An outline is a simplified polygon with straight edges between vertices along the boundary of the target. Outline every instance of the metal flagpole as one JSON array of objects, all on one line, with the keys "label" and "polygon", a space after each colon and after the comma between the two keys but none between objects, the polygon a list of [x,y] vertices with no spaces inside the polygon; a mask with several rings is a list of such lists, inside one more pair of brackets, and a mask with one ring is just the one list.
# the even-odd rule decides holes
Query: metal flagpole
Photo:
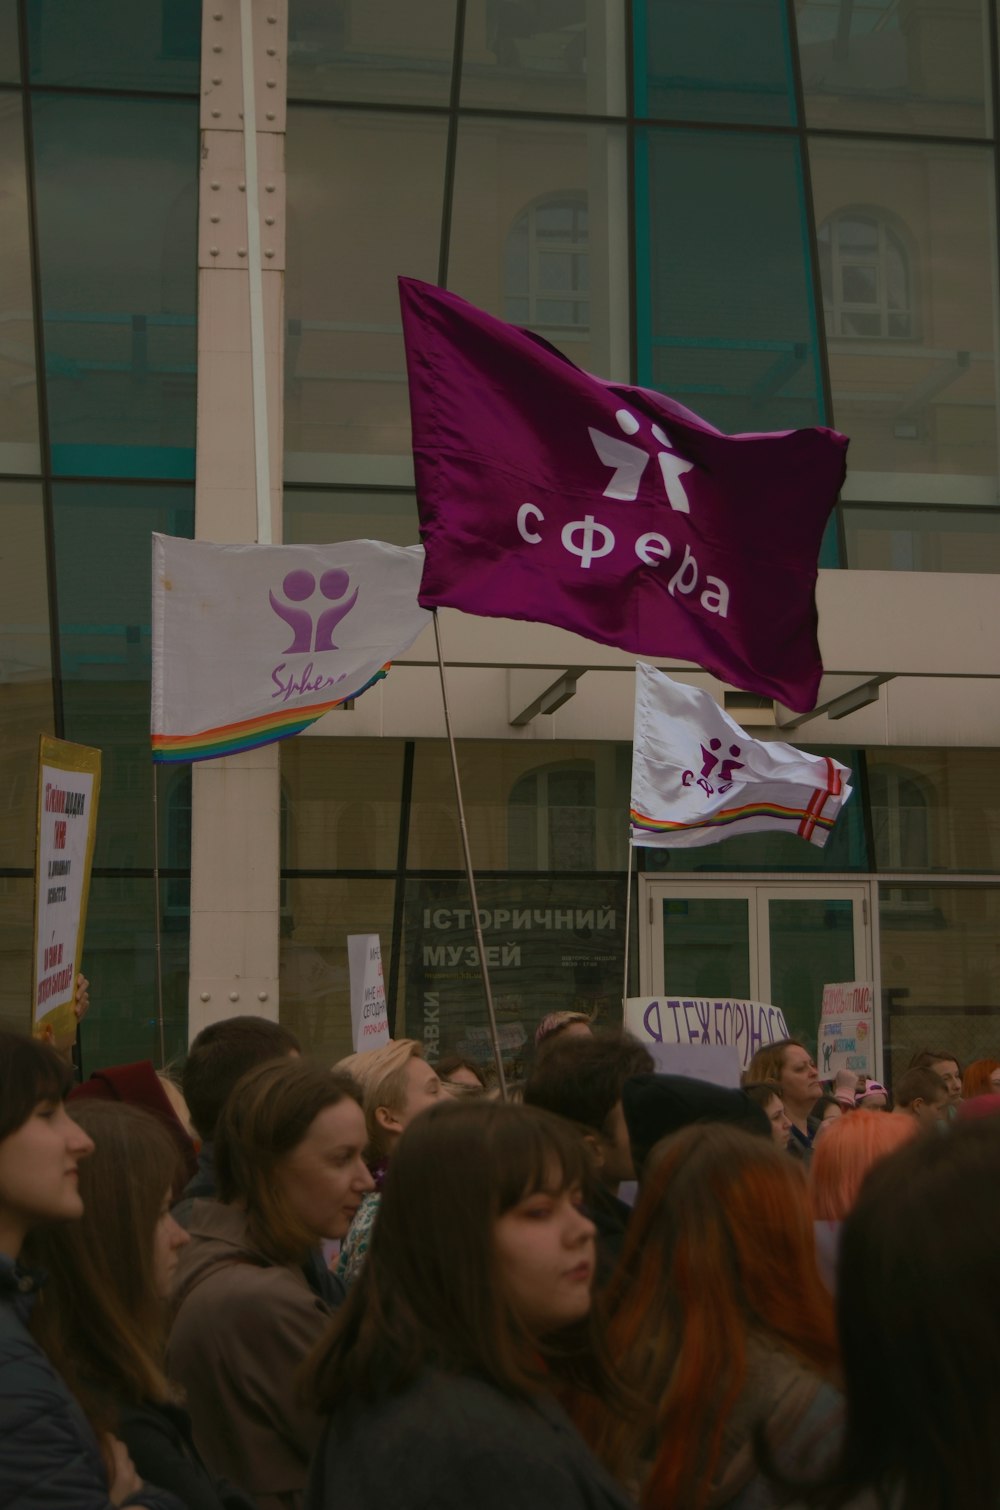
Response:
[{"label": "metal flagpole", "polygon": [[624,1021],[625,1006],[628,995],[628,986],[630,955],[631,890],[632,879],[634,847],[630,834],[628,845],[628,858],[626,900],[625,935],[622,1006]]},{"label": "metal flagpole", "polygon": [[164,1068],[166,1063],[163,988],[162,949],[161,927],[158,804],[158,765],[154,762],[152,767],[153,775],[153,874],[154,888],[153,892],[154,914],[157,1003],[157,1018],[159,1042],[160,1070]]},{"label": "metal flagpole", "polygon": [[438,616],[436,608],[433,615],[435,637],[447,735],[451,759],[461,837],[477,946],[499,1087],[502,1099],[507,1100],[507,1090],[481,925],[460,781],[456,749],[451,725]]}]

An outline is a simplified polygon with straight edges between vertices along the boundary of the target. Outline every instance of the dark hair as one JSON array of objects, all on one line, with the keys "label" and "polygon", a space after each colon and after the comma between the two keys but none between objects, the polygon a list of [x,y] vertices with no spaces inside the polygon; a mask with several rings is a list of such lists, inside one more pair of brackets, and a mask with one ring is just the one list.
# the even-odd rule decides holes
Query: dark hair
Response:
[{"label": "dark hair", "polygon": [[37,1040],[15,1033],[0,1031],[0,1141],[17,1131],[28,1119],[40,1101],[63,1101],[73,1085],[72,1070],[51,1047]]},{"label": "dark hair", "polygon": [[287,1057],[254,1067],[236,1084],[224,1107],[216,1129],[215,1164],[218,1199],[225,1203],[241,1201],[246,1207],[248,1236],[255,1247],[278,1263],[303,1260],[317,1240],[292,1211],[275,1172],[280,1161],[303,1141],[317,1115],[348,1097],[361,1106],[361,1092],[350,1076],[312,1066],[299,1059]]},{"label": "dark hair", "polygon": [[465,1069],[474,1075],[485,1090],[486,1081],[481,1067],[474,1061],[466,1057],[456,1054],[443,1057],[434,1063],[433,1067],[442,1081],[446,1081],[448,1077],[460,1069]]},{"label": "dark hair", "polygon": [[774,1098],[784,1101],[781,1085],[777,1081],[769,1080],[763,1080],[749,1083],[743,1087],[749,1099],[766,1111],[767,1107]]},{"label": "dark hair", "polygon": [[960,1075],[962,1071],[961,1062],[956,1054],[949,1050],[941,1050],[934,1048],[928,1048],[916,1052],[912,1057],[909,1065],[909,1069],[932,1069],[934,1065],[940,1062],[951,1062],[955,1064]]},{"label": "dark hair", "polygon": [[564,1190],[582,1184],[586,1170],[584,1146],[578,1136],[560,1120],[538,1109],[479,1099],[443,1102],[427,1110],[407,1128],[389,1165],[364,1270],[303,1373],[303,1397],[323,1413],[400,1392],[426,1367],[485,1376],[506,1393],[527,1397],[553,1385],[555,1372],[598,1388],[589,1320],[551,1340],[531,1336],[505,1295],[494,1244],[494,1225],[501,1215],[537,1190]]},{"label": "dark hair", "polygon": [[847,1505],[863,1490],[874,1489],[909,1510],[995,1510],[1000,1469],[1000,1369],[1000,1312],[996,1304],[996,1273],[1000,1250],[1000,1209],[994,1197],[1000,1181],[1000,1128],[987,1121],[955,1127],[946,1137],[919,1138],[875,1167],[864,1183],[858,1202],[843,1228],[839,1259],[837,1312],[848,1401],[845,1439],[837,1468],[811,1495],[812,1504]]},{"label": "dark hair", "polygon": [[115,1429],[114,1416],[107,1417],[109,1402],[117,1406],[172,1398],[163,1370],[168,1317],[166,1305],[155,1289],[154,1235],[165,1197],[176,1180],[181,1161],[177,1144],[154,1114],[127,1104],[93,1100],[73,1105],[73,1119],[94,1139],[94,1153],[80,1165],[80,1190],[84,1205],[83,1219],[39,1229],[29,1237],[30,1260],[40,1264],[50,1276],[32,1315],[32,1332],[80,1401],[97,1430]]},{"label": "dark hair", "polygon": [[193,1125],[203,1140],[213,1140],[220,1113],[234,1086],[247,1071],[257,1064],[301,1051],[299,1041],[290,1030],[271,1020],[251,1015],[240,1015],[212,1023],[199,1032],[192,1042],[182,1072],[181,1087]]},{"label": "dark hair", "polygon": [[608,1120],[617,1104],[621,1102],[624,1083],[630,1076],[652,1072],[655,1067],[651,1054],[639,1041],[627,1033],[618,1032],[588,1038],[580,1037],[562,1038],[537,1059],[525,1086],[524,1103],[541,1108],[604,1135],[608,1132]]},{"label": "dark hair", "polygon": [[896,1107],[907,1108],[916,1100],[937,1101],[947,1096],[947,1086],[942,1077],[935,1071],[925,1067],[915,1067],[905,1072],[895,1089],[894,1100]]},{"label": "dark hair", "polygon": [[843,1103],[831,1094],[823,1094],[814,1105],[811,1116],[820,1120],[824,1118],[826,1113],[831,1107],[836,1108],[838,1112],[843,1113],[845,1109]]}]

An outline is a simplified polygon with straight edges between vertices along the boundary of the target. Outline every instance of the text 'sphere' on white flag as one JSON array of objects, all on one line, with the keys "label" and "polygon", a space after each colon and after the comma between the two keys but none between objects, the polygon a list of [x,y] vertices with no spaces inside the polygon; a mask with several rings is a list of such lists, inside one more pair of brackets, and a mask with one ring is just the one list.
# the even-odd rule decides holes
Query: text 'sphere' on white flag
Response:
[{"label": "text 'sphere' on white flag", "polygon": [[706,691],[676,682],[647,664],[637,663],[637,672],[630,821],[630,833],[633,844],[663,848],[697,847],[715,843],[734,834],[773,831],[795,834],[822,849],[851,790],[849,769],[830,757],[805,753],[788,744],[754,739],[735,723]]},{"label": "text 'sphere' on white flag", "polygon": [[236,753],[297,734],[329,710],[367,690],[431,623],[431,614],[416,601],[425,557],[422,546],[402,547],[366,540],[320,545],[223,545],[153,534],[152,746],[154,762],[196,761]]}]

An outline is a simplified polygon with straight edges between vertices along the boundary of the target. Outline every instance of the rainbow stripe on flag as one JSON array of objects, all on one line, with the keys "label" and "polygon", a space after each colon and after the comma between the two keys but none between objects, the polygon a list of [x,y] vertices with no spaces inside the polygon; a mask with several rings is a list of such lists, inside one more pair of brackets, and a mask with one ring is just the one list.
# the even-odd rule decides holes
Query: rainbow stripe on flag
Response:
[{"label": "rainbow stripe on flag", "polygon": [[186,763],[242,753],[299,734],[329,711],[360,696],[378,681],[382,680],[391,667],[387,664],[356,691],[334,700],[317,705],[309,709],[289,709],[190,735],[172,736],[164,734],[152,734],[153,763],[157,764]]},{"label": "rainbow stripe on flag", "polygon": [[[759,802],[724,809],[692,822],[683,822],[653,818],[643,814],[634,808],[630,808],[630,819],[633,830],[651,834],[666,834],[702,829],[716,829],[745,822],[751,819],[765,819],[768,827],[776,827],[785,823],[797,825],[796,832],[803,837],[811,837],[811,829],[817,826],[829,832],[835,824],[836,816],[815,815],[807,808],[781,806],[777,804]],[[633,842],[642,843],[642,839],[633,834]]]}]

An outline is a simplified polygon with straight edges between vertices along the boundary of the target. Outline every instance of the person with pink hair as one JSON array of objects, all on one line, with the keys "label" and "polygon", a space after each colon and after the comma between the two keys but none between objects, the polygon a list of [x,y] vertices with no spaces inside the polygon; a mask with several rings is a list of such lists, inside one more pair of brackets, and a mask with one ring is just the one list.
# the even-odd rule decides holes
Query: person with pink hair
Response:
[{"label": "person with pink hair", "polygon": [[915,1119],[890,1116],[883,1111],[861,1108],[835,1121],[817,1144],[809,1170],[809,1192],[815,1226],[818,1265],[823,1278],[831,1292],[835,1291],[835,1276],[841,1225],[853,1208],[869,1170],[887,1156],[917,1136],[920,1127]]}]

